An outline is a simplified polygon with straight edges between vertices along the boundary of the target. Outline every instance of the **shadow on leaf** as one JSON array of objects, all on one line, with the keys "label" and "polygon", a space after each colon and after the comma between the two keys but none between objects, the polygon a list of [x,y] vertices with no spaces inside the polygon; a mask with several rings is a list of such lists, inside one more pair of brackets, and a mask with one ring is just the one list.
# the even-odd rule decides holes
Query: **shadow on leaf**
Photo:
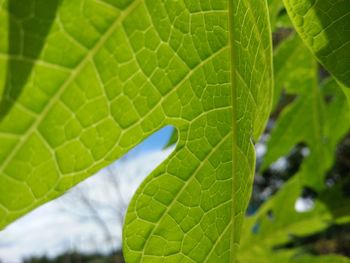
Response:
[{"label": "shadow on leaf", "polygon": [[8,40],[8,51],[7,72],[5,86],[1,95],[0,110],[0,120],[3,120],[19,98],[23,89],[28,82],[34,66],[42,51],[46,40],[62,0],[18,0],[14,1],[8,1],[8,8],[9,12],[8,21],[8,28],[9,33]]}]

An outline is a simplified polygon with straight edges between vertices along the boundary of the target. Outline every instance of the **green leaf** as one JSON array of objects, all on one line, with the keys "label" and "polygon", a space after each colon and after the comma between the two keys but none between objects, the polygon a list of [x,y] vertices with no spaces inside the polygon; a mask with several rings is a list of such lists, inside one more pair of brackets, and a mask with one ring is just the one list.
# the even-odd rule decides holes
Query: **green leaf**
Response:
[{"label": "green leaf", "polygon": [[178,143],[172,155],[149,176],[138,190],[129,208],[124,229],[124,252],[128,262],[233,262],[236,253],[243,218],[250,195],[254,172],[255,155],[252,141],[257,139],[263,130],[269,114],[272,96],[271,36],[266,2],[261,0],[249,1],[134,0],[69,0],[61,1],[33,0],[2,1],[0,15],[0,68],[0,81],[2,89],[0,132],[0,228],[36,207],[62,194],[73,186],[120,157],[151,134],[167,125],[173,125],[178,131]]},{"label": "green leaf", "polygon": [[273,104],[275,108],[279,102],[282,91],[283,90],[290,94],[305,93],[309,93],[311,83],[308,82],[315,77],[316,66],[313,58],[310,53],[297,35],[294,33],[287,38],[275,49],[273,61],[274,63],[274,76],[275,80],[274,85],[274,100]]},{"label": "green leaf", "polygon": [[335,78],[346,86],[350,88],[350,33],[350,5],[348,0],[325,0],[321,1],[313,0],[284,0],[284,2],[290,17],[301,37],[327,70],[332,73]]},{"label": "green leaf", "polygon": [[[254,216],[247,219],[245,226],[244,233],[242,241],[241,254],[249,254],[253,245],[259,248],[259,250],[272,250],[273,247],[290,241],[291,236],[303,236],[311,234],[321,230],[325,228],[332,216],[325,205],[319,202],[316,203],[314,208],[311,211],[300,213],[295,210],[295,203],[302,192],[302,185],[300,181],[299,175],[295,175],[272,197],[265,203],[262,206]],[[254,227],[258,228],[254,231],[253,231]]]},{"label": "green leaf", "polygon": [[[272,256],[281,260],[284,258],[282,262],[309,262],[295,256],[300,253],[297,248],[291,249],[276,250],[277,247],[286,243],[292,241],[292,237],[304,237],[321,231],[333,223],[341,224],[348,223],[350,219],[349,215],[350,201],[348,197],[344,196],[341,190],[342,185],[336,186],[330,189],[323,190],[315,201],[314,206],[310,211],[302,212],[297,212],[295,208],[295,203],[302,193],[303,186],[300,180],[300,172],[285,183],[278,192],[259,208],[258,212],[254,216],[248,217],[245,223],[240,250],[238,258],[243,262],[248,262],[246,258],[266,258],[266,263]],[[314,262],[328,262],[326,257],[316,257]],[[337,200],[336,204],[333,202]]]},{"label": "green leaf", "polygon": [[268,0],[269,13],[271,26],[273,32],[277,31],[280,28],[289,28],[292,26],[284,7],[283,0]]},{"label": "green leaf", "polygon": [[[260,63],[267,60],[270,55],[269,33],[267,27],[266,14],[262,13],[260,19],[248,2],[235,3],[230,1],[225,10],[224,24],[229,23],[229,37],[226,45],[230,46],[231,52],[230,70],[233,81],[233,100],[237,113],[233,112],[233,145],[230,137],[213,144],[212,140],[216,141],[217,132],[210,131],[221,122],[210,124],[205,130],[201,127],[207,121],[201,120],[202,124],[192,123],[193,129],[190,134],[185,136],[180,132],[179,141],[177,147],[180,151],[166,162],[141,185],[130,206],[126,221],[124,250],[131,262],[163,262],[164,258],[168,261],[201,262],[230,262],[234,258],[239,240],[239,234],[245,209],[249,198],[254,170],[254,150],[246,137],[251,131],[254,138],[258,137],[263,128],[271,100],[269,86],[271,85],[270,72],[267,76],[263,69],[259,78],[263,77],[268,83],[256,81],[251,70],[246,71],[242,68],[250,67],[257,63],[263,68],[271,66]],[[254,83],[263,83],[257,98],[249,87]],[[255,10],[266,10],[263,3],[258,1],[254,4],[261,6]],[[189,140],[189,147],[186,147],[183,137]],[[232,165],[230,161],[233,157],[233,177],[232,181]],[[246,122],[250,119],[257,120],[250,124]],[[213,94],[208,99],[214,98],[220,94]],[[251,80],[247,82],[246,74],[250,76]],[[207,134],[207,138],[201,138],[202,134]],[[225,64],[224,60],[217,64]],[[251,91],[245,93],[247,87]],[[254,130],[249,127],[253,123]],[[242,23],[244,30],[240,30]],[[259,108],[263,111],[258,114]],[[207,72],[207,76],[213,73]],[[248,49],[242,48],[247,45]],[[258,58],[250,55],[255,54]]]},{"label": "green leaf", "polygon": [[[241,242],[241,247],[238,257],[239,262],[253,262],[257,258],[263,262],[347,262],[348,259],[336,256],[315,257],[307,255],[298,255],[302,252],[295,248],[291,249],[276,250],[276,246],[280,246],[290,241],[293,236],[301,237],[316,233],[323,230],[332,223],[342,224],[349,222],[349,199],[342,195],[341,187],[335,187],[321,191],[324,186],[324,176],[334,161],[334,153],[337,145],[342,138],[349,130],[350,111],[345,97],[336,81],[330,78],[318,84],[318,68],[311,54],[296,35],[292,35],[279,46],[274,54],[275,74],[275,93],[280,94],[282,89],[290,96],[295,96],[295,100],[286,106],[282,104],[283,110],[279,114],[267,144],[267,152],[264,158],[263,169],[267,168],[272,162],[285,155],[299,142],[306,143],[310,150],[298,173],[286,183],[282,187],[275,195],[264,203],[255,215],[246,219]],[[312,211],[300,212],[295,211],[295,203],[300,196],[305,185],[316,187],[319,193]],[[276,111],[281,110],[277,107]]]},{"label": "green leaf", "polygon": [[288,263],[349,263],[350,261],[348,257],[337,255],[323,255],[319,256],[307,255],[299,255],[295,253],[288,251],[273,251],[268,253],[265,251],[261,251],[260,250],[261,254],[255,254],[255,256],[241,258],[240,263],[256,263],[258,257],[260,263],[281,263],[279,262]]},{"label": "green leaf", "polygon": [[298,259],[292,261],[290,262],[301,263],[349,263],[350,261],[350,260],[348,257],[337,255],[330,255],[318,256],[314,256],[308,255],[310,256],[304,256]]},{"label": "green leaf", "polygon": [[[264,158],[262,169],[266,169],[270,164],[291,151],[296,144],[301,143],[305,143],[309,149],[309,153],[302,164],[301,169],[302,173],[301,178],[302,182],[305,186],[309,186],[317,190],[321,190],[324,186],[324,178],[326,173],[333,163],[335,150],[338,143],[349,130],[350,126],[348,120],[350,120],[349,109],[345,96],[334,88],[339,88],[336,82],[330,80],[323,84],[321,91],[315,88],[314,93],[299,95],[292,104],[286,106],[277,120],[267,143],[268,150]],[[333,96],[328,104],[323,100],[328,96]]]},{"label": "green leaf", "polygon": [[[338,85],[335,81],[331,80],[324,81],[320,86],[318,83],[318,67],[311,54],[305,47],[296,35],[283,42],[277,50],[275,54],[275,93],[280,93],[281,88],[284,87],[287,94],[296,96],[295,100],[284,108],[278,117],[267,143],[267,152],[264,158],[262,169],[266,169],[270,164],[291,151],[296,144],[300,143],[304,143],[308,146],[310,153],[306,158],[302,165],[301,179],[303,184],[311,187],[317,190],[321,190],[324,186],[324,177],[327,171],[332,166],[335,148],[340,139],[347,133],[350,127],[349,122],[344,120],[349,120],[349,108],[346,102],[345,97],[341,92],[337,90]],[[330,97],[332,101],[326,102],[326,97]]]},{"label": "green leaf", "polygon": [[268,3],[269,13],[271,26],[273,31],[275,30],[278,16],[279,13],[283,7],[283,1],[281,0],[269,0],[267,1]]}]

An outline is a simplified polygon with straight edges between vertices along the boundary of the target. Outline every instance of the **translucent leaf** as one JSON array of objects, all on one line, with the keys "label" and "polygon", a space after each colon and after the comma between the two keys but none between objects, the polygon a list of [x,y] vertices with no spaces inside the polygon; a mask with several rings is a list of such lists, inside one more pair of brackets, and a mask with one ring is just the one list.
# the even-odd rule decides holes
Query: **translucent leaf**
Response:
[{"label": "translucent leaf", "polygon": [[346,86],[350,88],[350,33],[350,5],[348,0],[325,0],[321,1],[313,0],[284,0],[284,2],[290,17],[301,37],[327,70],[333,74],[335,78]]},{"label": "translucent leaf", "polygon": [[124,252],[128,262],[229,262],[234,259],[238,245],[243,216],[250,196],[255,160],[253,141],[257,139],[264,128],[270,109],[272,97],[271,36],[266,2],[261,0],[247,1],[217,0],[213,1],[177,0],[69,0],[59,1],[35,0],[1,1],[0,22],[0,80],[2,91],[0,133],[0,227],[4,226],[34,208],[62,194],[73,186],[120,157],[148,136],[167,125],[173,125],[178,131],[178,143],[172,155],[149,176],[136,193],[127,213],[124,230]]}]

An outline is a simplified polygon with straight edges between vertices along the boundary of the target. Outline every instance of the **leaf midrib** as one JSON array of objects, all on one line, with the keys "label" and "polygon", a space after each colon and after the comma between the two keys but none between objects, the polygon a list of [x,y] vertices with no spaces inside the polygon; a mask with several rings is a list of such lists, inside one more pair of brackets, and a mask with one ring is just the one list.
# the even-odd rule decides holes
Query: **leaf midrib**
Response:
[{"label": "leaf midrib", "polygon": [[237,117],[236,100],[236,96],[237,92],[234,84],[235,80],[235,67],[234,63],[235,59],[234,46],[234,38],[233,33],[234,25],[234,21],[233,16],[234,18],[233,4],[232,0],[228,0],[228,28],[230,52],[231,79],[231,95],[232,117],[232,161],[232,188],[231,190],[232,194],[231,217],[230,252],[230,261],[233,262],[235,261],[235,255],[234,250],[235,242],[234,238],[235,214],[235,203],[236,205],[235,196],[236,178],[235,174],[236,166],[235,161],[237,157],[236,149],[237,147],[237,128],[236,121]]}]

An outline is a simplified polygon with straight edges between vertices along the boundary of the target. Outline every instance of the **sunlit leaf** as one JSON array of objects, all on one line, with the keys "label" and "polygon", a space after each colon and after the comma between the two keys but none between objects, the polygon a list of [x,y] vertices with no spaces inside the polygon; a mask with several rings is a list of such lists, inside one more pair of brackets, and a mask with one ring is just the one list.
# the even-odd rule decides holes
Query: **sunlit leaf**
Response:
[{"label": "sunlit leaf", "polygon": [[62,194],[76,184],[117,159],[154,132],[167,125],[173,125],[178,131],[178,142],[174,153],[148,177],[138,190],[129,208],[124,229],[124,252],[128,262],[229,262],[235,257],[243,218],[250,194],[253,179],[255,158],[253,141],[257,139],[263,130],[269,114],[272,96],[271,36],[266,2],[259,0],[252,1],[132,0],[69,0],[61,1],[33,0],[8,0],[0,6],[0,81],[2,89],[0,133],[0,227],[5,226],[15,219],[36,207]]},{"label": "sunlit leaf", "polygon": [[333,74],[335,78],[346,86],[350,88],[350,33],[350,5],[348,0],[325,0],[321,1],[313,0],[284,0],[284,2],[290,17],[301,37],[327,70]]}]

